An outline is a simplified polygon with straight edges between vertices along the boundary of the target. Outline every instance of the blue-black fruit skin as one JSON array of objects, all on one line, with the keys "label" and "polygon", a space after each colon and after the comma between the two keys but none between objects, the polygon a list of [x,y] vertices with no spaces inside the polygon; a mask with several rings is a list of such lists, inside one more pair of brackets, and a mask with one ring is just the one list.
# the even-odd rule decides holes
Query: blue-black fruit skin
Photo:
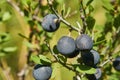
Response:
[{"label": "blue-black fruit skin", "polygon": [[120,71],[120,56],[119,56],[116,58],[115,59],[113,62],[113,66],[115,70]]},{"label": "blue-black fruit skin", "polygon": [[81,56],[82,60],[85,65],[92,66],[92,67],[96,66],[100,59],[100,56],[98,52],[94,50],[89,50],[91,51],[83,51],[81,52]]},{"label": "blue-black fruit skin", "polygon": [[74,52],[76,48],[75,42],[73,38],[68,36],[64,36],[60,38],[57,44],[57,46],[58,52],[65,56],[71,55],[73,52],[74,54]]},{"label": "blue-black fruit skin", "polygon": [[52,72],[52,68],[49,66],[37,64],[34,68],[33,71],[33,76],[35,79],[36,80],[49,80],[49,79],[51,76]]},{"label": "blue-black fruit skin", "polygon": [[76,49],[74,52],[69,55],[65,55],[67,56],[65,57],[72,58],[76,57],[79,53],[80,51]]},{"label": "blue-black fruit skin", "polygon": [[60,26],[60,22],[58,21],[55,22],[55,19],[58,20],[58,17],[54,14],[49,14],[45,16],[42,22],[42,24],[41,24],[43,29],[48,32],[52,32],[56,31],[59,27]]},{"label": "blue-black fruit skin", "polygon": [[86,75],[88,79],[89,80],[99,80],[101,78],[102,74],[102,72],[100,68],[96,68],[96,73],[94,74],[88,74]]},{"label": "blue-black fruit skin", "polygon": [[92,40],[90,36],[89,38],[89,36],[85,34],[82,34],[77,37],[75,42],[78,49],[81,50],[91,50],[93,46],[93,40]]}]

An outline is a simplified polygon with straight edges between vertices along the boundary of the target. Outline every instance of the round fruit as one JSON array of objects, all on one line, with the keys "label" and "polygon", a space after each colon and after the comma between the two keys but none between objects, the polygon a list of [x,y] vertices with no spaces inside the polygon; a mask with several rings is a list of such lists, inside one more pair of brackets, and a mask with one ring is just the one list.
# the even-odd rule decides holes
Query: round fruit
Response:
[{"label": "round fruit", "polygon": [[33,73],[33,77],[37,80],[48,80],[51,76],[52,72],[52,68],[49,66],[37,64],[34,68]]},{"label": "round fruit", "polygon": [[116,58],[113,62],[113,66],[115,70],[120,71],[120,56]]},{"label": "round fruit", "polygon": [[62,55],[66,56],[70,56],[69,55],[73,54],[76,48],[74,39],[70,37],[66,36],[64,36],[60,38],[57,44],[57,45],[58,53],[59,51]]},{"label": "round fruit", "polygon": [[87,74],[87,76],[88,80],[99,80],[102,75],[102,72],[100,68],[96,68],[96,73],[94,74]]},{"label": "round fruit", "polygon": [[96,66],[96,65],[99,61],[100,60],[100,56],[98,52],[94,50],[89,50],[91,51],[82,51],[81,53],[81,57],[84,64],[90,66]]},{"label": "round fruit", "polygon": [[93,45],[93,41],[92,40],[88,35],[84,34],[83,34],[79,36],[78,36],[75,42],[78,49],[81,50],[88,50],[92,49]]},{"label": "round fruit", "polygon": [[58,29],[60,25],[60,21],[58,21],[58,17],[54,14],[49,14],[45,16],[42,22],[42,27],[45,31],[49,32],[53,32],[57,30]]},{"label": "round fruit", "polygon": [[75,57],[79,54],[79,50],[75,50],[74,52],[67,56],[66,57],[70,58],[74,58]]}]

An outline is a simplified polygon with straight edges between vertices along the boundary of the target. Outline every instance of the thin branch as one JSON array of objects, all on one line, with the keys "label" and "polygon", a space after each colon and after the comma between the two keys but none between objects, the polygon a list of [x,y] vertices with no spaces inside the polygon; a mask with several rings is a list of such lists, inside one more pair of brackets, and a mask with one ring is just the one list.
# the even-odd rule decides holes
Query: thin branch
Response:
[{"label": "thin branch", "polygon": [[20,33],[18,33],[19,37],[20,35],[21,37],[27,39],[25,40],[29,40],[29,38],[28,38],[24,35]]},{"label": "thin branch", "polygon": [[101,64],[100,65],[99,67],[102,67],[109,62],[112,61],[113,58],[111,57],[105,61]]},{"label": "thin branch", "polygon": [[41,20],[38,16],[34,15],[33,14],[32,19],[38,21],[40,24],[42,22],[42,18]]},{"label": "thin branch", "polygon": [[63,66],[67,68],[67,69],[72,71],[76,73],[76,78],[77,80],[81,80],[81,76],[80,76],[78,71],[77,71],[73,68],[67,65],[66,64],[66,63],[61,62],[57,55],[56,55],[50,47],[49,43],[46,41],[45,42],[49,50],[58,63],[59,63]]},{"label": "thin branch", "polygon": [[79,32],[79,29],[72,25],[60,16],[56,11],[52,5],[51,1],[50,0],[46,0],[48,1],[48,4],[50,8],[55,14],[59,19],[59,20],[65,24],[72,29]]},{"label": "thin branch", "polygon": [[25,76],[28,69],[28,65],[25,65],[23,69],[17,74],[19,78],[19,80],[25,80]]},{"label": "thin branch", "polygon": [[83,0],[80,0],[80,7],[81,5],[80,10],[80,16],[82,20],[83,25],[83,29],[82,29],[81,33],[85,33],[86,27],[87,27],[86,18],[86,12],[83,5]]},{"label": "thin branch", "polygon": [[68,69],[74,71],[72,72],[76,72],[73,68],[68,66],[64,63],[60,61],[60,60],[50,47],[49,43],[46,41],[45,41],[48,48],[51,53],[57,61],[58,62],[62,65]]}]

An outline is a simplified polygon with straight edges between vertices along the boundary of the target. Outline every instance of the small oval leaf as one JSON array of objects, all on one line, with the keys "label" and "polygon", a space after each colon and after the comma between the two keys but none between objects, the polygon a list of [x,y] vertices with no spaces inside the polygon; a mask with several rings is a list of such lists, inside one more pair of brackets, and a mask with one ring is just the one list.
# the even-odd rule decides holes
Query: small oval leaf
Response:
[{"label": "small oval leaf", "polygon": [[76,68],[77,71],[82,73],[93,74],[96,72],[96,69],[88,66],[82,65],[78,65]]}]

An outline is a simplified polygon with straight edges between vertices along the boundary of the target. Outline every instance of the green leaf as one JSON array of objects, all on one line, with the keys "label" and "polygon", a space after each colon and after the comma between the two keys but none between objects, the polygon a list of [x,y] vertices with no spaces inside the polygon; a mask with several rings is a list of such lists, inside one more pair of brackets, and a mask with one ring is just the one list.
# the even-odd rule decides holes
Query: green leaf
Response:
[{"label": "green leaf", "polygon": [[28,7],[28,4],[30,4],[31,0],[21,0],[21,2],[24,6]]},{"label": "green leaf", "polygon": [[88,9],[89,7],[89,13],[94,11],[94,9],[92,5],[89,5]]},{"label": "green leaf", "polygon": [[112,33],[110,32],[108,32],[105,37],[107,42],[110,42],[108,41],[112,40]]},{"label": "green leaf", "polygon": [[10,35],[7,33],[0,33],[0,42],[4,42],[10,40]]},{"label": "green leaf", "polygon": [[93,1],[94,0],[89,0],[86,5],[86,6],[90,5]]},{"label": "green leaf", "polygon": [[68,16],[71,10],[70,6],[67,10],[67,12],[65,16],[66,18]]},{"label": "green leaf", "polygon": [[120,27],[120,13],[114,20],[114,21],[113,25],[117,28]]},{"label": "green leaf", "polygon": [[41,64],[40,59],[39,57],[35,55],[31,55],[30,60],[36,63],[37,64]]},{"label": "green leaf", "polygon": [[43,45],[40,45],[43,52],[44,52],[48,51],[48,46],[47,48],[46,44],[41,44]]},{"label": "green leaf", "polygon": [[105,15],[107,19],[107,22],[112,22],[114,18],[112,14],[111,16],[111,14],[107,12]]},{"label": "green leaf", "polygon": [[76,68],[77,71],[81,73],[93,74],[96,73],[96,69],[88,66],[82,65],[78,65]]},{"label": "green leaf", "polygon": [[106,41],[105,39],[94,43],[94,46],[96,46]]},{"label": "green leaf", "polygon": [[64,1],[65,0],[55,0],[60,4],[62,4]]},{"label": "green leaf", "polygon": [[38,55],[31,55],[30,61],[31,60],[37,64],[48,65],[52,64],[51,63],[51,62],[46,56],[42,55],[36,56]]},{"label": "green leaf", "polygon": [[2,49],[4,50],[2,51],[7,52],[13,52],[17,50],[17,47],[6,47]]},{"label": "green leaf", "polygon": [[40,61],[42,64],[47,64],[47,65],[51,64],[51,60],[49,60],[46,56],[42,55],[39,55]]},{"label": "green leaf", "polygon": [[104,8],[107,10],[113,10],[113,6],[110,4],[110,0],[102,0]]},{"label": "green leaf", "polygon": [[88,29],[92,29],[95,23],[95,19],[93,17],[89,16],[88,16],[86,21],[87,23]]},{"label": "green leaf", "polygon": [[2,20],[5,21],[11,18],[11,14],[9,12],[5,12],[3,15]]},{"label": "green leaf", "polygon": [[61,12],[61,15],[64,16],[66,10],[65,5],[66,4],[63,4]]},{"label": "green leaf", "polygon": [[57,46],[55,45],[54,44],[53,51],[56,55],[57,54],[60,52],[57,50]]},{"label": "green leaf", "polygon": [[34,48],[36,47],[32,44],[26,41],[25,44],[28,48]]},{"label": "green leaf", "polygon": [[58,58],[59,58],[61,62],[66,63],[67,62],[67,58],[63,56],[59,55],[58,54]]}]

